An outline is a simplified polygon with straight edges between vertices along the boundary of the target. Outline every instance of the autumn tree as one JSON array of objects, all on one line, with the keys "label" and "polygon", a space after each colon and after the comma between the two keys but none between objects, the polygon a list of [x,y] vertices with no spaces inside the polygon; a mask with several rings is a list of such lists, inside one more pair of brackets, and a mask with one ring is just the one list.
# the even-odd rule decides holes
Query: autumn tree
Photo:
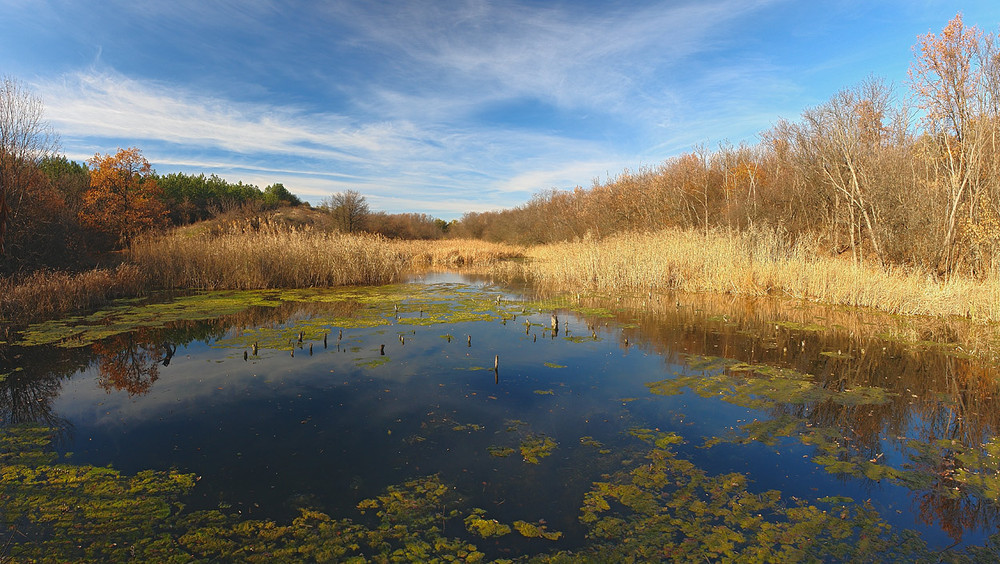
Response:
[{"label": "autumn tree", "polygon": [[353,190],[347,190],[343,192],[336,193],[329,197],[324,199],[321,205],[325,210],[333,216],[336,227],[343,232],[352,233],[364,229],[366,221],[370,213],[370,208],[365,198],[360,192]]},{"label": "autumn tree", "polygon": [[958,13],[939,34],[930,33],[921,37],[914,49],[916,57],[909,71],[910,82],[924,115],[924,123],[931,153],[925,156],[934,164],[935,173],[932,177],[944,200],[942,217],[943,235],[939,249],[938,270],[943,273],[951,272],[955,265],[955,249],[960,215],[964,209],[974,217],[976,197],[983,187],[984,156],[989,153],[996,154],[996,129],[1000,96],[997,77],[998,52],[995,42],[976,27],[966,27]]},{"label": "autumn tree", "polygon": [[40,160],[54,153],[57,144],[56,137],[43,117],[43,107],[41,101],[23,88],[15,79],[0,76],[0,256],[5,255],[5,243],[8,224],[19,212],[20,206]]},{"label": "autumn tree", "polygon": [[115,237],[119,244],[126,245],[136,235],[147,230],[164,226],[167,220],[168,210],[162,200],[162,195],[152,168],[139,149],[134,148],[120,149],[114,156],[97,154],[88,161],[90,168],[90,188],[83,196],[83,205],[80,216],[85,225]]},{"label": "autumn tree", "polygon": [[883,151],[883,140],[888,130],[886,123],[891,111],[891,88],[881,79],[869,78],[857,87],[842,90],[825,104],[804,113],[805,132],[802,138],[821,177],[835,192],[835,201],[843,201],[847,212],[850,247],[855,261],[862,259],[859,244],[866,234],[876,258],[882,263],[885,259],[882,231],[880,227],[884,183],[881,177],[882,168],[879,161]]}]

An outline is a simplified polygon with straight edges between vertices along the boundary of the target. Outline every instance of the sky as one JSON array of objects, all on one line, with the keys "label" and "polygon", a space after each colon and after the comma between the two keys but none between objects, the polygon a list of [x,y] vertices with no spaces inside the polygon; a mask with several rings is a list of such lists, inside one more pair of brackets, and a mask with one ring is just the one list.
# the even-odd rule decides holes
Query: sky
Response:
[{"label": "sky", "polygon": [[695,148],[758,142],[760,133],[874,74],[893,83],[901,99],[908,95],[906,77],[918,36],[939,31],[960,11],[965,23],[996,33],[1000,24],[1000,1],[804,0],[529,1],[447,0],[438,1],[72,0],[0,0],[0,75],[12,76],[43,102],[46,118],[60,137],[61,153],[78,162],[125,147],[139,147],[158,173],[211,174],[264,187],[277,182],[315,206],[331,194],[351,189],[361,192],[375,211],[424,213],[450,221],[464,214],[520,206],[540,191],[590,186],[628,170],[650,167]]}]

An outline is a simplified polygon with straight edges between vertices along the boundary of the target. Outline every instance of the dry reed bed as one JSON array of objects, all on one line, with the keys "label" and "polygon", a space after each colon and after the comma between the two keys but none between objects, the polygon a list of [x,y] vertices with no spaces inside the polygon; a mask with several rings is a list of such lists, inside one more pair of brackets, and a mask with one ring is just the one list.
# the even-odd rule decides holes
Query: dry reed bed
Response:
[{"label": "dry reed bed", "polygon": [[634,292],[671,289],[693,292],[716,292],[749,295],[782,295],[824,303],[876,308],[890,313],[928,315],[959,315],[985,321],[1000,321],[1000,280],[979,281],[956,277],[942,283],[924,273],[898,268],[882,268],[872,265],[857,265],[841,259],[820,256],[806,245],[785,243],[779,234],[767,230],[743,234],[703,233],[699,231],[670,229],[658,232],[625,234],[598,241],[584,241],[533,247],[528,254],[534,260],[524,266],[525,276],[533,282],[555,287],[617,292]]},{"label": "dry reed bed", "polygon": [[11,323],[28,321],[64,315],[72,312],[99,307],[117,298],[143,295],[147,288],[148,280],[144,272],[134,265],[122,265],[114,269],[97,269],[75,274],[60,272],[36,272],[21,280],[0,279],[0,321]]},{"label": "dry reed bed", "polygon": [[394,244],[380,236],[339,234],[301,229],[276,228],[267,224],[251,226],[247,223],[235,223],[225,232],[218,235],[185,235],[180,233],[141,240],[132,245],[129,258],[161,288],[206,289],[250,289],[384,284],[397,281],[407,266],[407,256]]},{"label": "dry reed bed", "polygon": [[231,222],[209,231],[176,230],[168,234],[144,237],[135,241],[128,252],[128,263],[115,270],[96,270],[79,274],[57,273],[37,273],[22,281],[0,280],[0,322],[19,324],[98,307],[117,297],[140,296],[151,290],[194,289],[202,290],[325,287],[345,285],[374,285],[395,282],[408,270],[432,267],[485,267],[507,258],[524,256],[524,248],[471,240],[431,241],[392,241],[377,235],[349,235],[288,226],[258,219]]},{"label": "dry reed bed", "polygon": [[494,243],[473,239],[453,239],[451,240],[424,240],[394,241],[393,245],[408,257],[410,266],[414,268],[433,267],[465,268],[474,267],[487,267],[501,261],[512,259],[524,258],[527,251],[525,247],[499,243]]}]

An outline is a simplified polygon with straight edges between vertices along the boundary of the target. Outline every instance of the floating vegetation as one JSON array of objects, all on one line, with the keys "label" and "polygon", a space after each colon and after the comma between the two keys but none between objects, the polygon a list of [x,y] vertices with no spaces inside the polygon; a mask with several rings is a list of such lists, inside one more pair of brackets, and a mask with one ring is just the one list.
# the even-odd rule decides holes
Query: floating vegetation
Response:
[{"label": "floating vegetation", "polygon": [[643,428],[633,428],[628,431],[628,434],[641,440],[653,443],[659,448],[666,448],[672,445],[682,443],[683,441],[682,437],[674,433],[662,432],[658,430]]},{"label": "floating vegetation", "polygon": [[512,530],[510,526],[501,523],[495,519],[484,519],[483,516],[487,513],[483,510],[475,507],[472,512],[464,520],[467,530],[483,538],[498,537],[504,536],[511,533]]},{"label": "floating vegetation", "polygon": [[911,532],[896,535],[869,504],[858,504],[847,498],[827,497],[809,502],[805,500],[785,500],[780,491],[750,492],[746,475],[734,473],[711,476],[688,461],[677,457],[670,448],[654,447],[635,468],[618,472],[609,480],[596,482],[585,496],[580,519],[588,527],[592,545],[572,555],[579,561],[700,561],[741,560],[767,562],[836,561],[894,562],[899,561],[938,561],[942,555],[927,548],[926,544]]},{"label": "floating vegetation", "polygon": [[379,356],[379,357],[367,360],[360,358],[356,359],[357,363],[357,366],[369,369],[373,369],[379,367],[388,363],[391,361],[391,357],[387,356]]},{"label": "floating vegetation", "polygon": [[200,293],[164,302],[139,305],[130,302],[113,306],[85,316],[76,316],[30,325],[22,334],[17,344],[25,346],[51,345],[70,348],[86,346],[106,338],[143,328],[159,328],[175,322],[208,320],[243,311],[252,306],[275,307],[282,302],[276,298],[276,292],[231,291],[227,292]]},{"label": "floating vegetation", "polygon": [[[865,488],[878,491],[877,507],[898,507],[923,521],[922,533],[939,527],[957,542],[980,542],[1000,517],[1000,459],[996,373],[949,352],[946,334],[906,332],[907,347],[846,337],[859,326],[803,313],[798,324],[772,322],[750,327],[739,308],[723,313],[671,298],[666,308],[676,316],[661,325],[648,323],[623,310],[588,310],[572,300],[519,301],[479,287],[458,284],[204,294],[175,299],[167,306],[134,302],[54,324],[31,326],[20,344],[59,343],[63,350],[10,349],[0,373],[3,421],[42,420],[64,427],[59,436],[86,461],[123,460],[86,418],[54,405],[61,385],[75,394],[86,377],[109,390],[129,391],[94,400],[103,421],[126,423],[118,405],[149,389],[162,363],[160,389],[184,389],[178,401],[193,424],[216,408],[219,431],[195,449],[178,437],[170,463],[206,474],[192,499],[193,475],[167,471],[126,474],[105,466],[71,465],[49,447],[54,430],[28,427],[0,431],[0,561],[484,561],[519,554],[518,561],[553,562],[664,561],[921,561],[990,561],[998,556],[993,544],[956,552],[932,534],[934,552],[914,532],[895,531],[866,502],[835,494]],[[233,436],[229,410],[245,399],[259,401],[262,390],[272,414],[239,427],[288,447],[258,452],[234,440],[240,467],[266,460],[271,486],[250,494],[219,480],[204,451]],[[788,461],[789,493],[754,488],[752,472],[769,471],[772,457],[740,458],[740,446],[753,443],[772,447]],[[709,473],[681,455],[689,450],[678,429],[696,429],[708,435],[695,456],[715,468],[752,469],[748,474]],[[58,356],[59,376],[33,384],[42,355]],[[504,382],[457,370],[489,370],[498,353],[506,356]],[[582,376],[566,382],[544,381],[561,358]],[[802,481],[818,469],[837,475],[814,493]],[[645,384],[652,395],[633,397],[646,374],[670,374],[675,376]],[[557,511],[563,535],[536,518]],[[192,511],[188,507],[216,497],[221,501],[214,511]],[[643,351],[620,362],[626,336]],[[585,531],[564,525],[577,509]],[[309,466],[319,468],[323,485],[312,488]],[[553,337],[549,343],[530,344],[538,332]],[[136,382],[115,381],[109,365]],[[555,311],[562,335],[548,326]],[[460,321],[469,327],[425,327]],[[237,479],[259,487],[256,475]],[[679,351],[688,366],[677,369]],[[234,463],[225,476],[242,472]]]},{"label": "floating vegetation", "polygon": [[499,446],[492,445],[487,447],[487,451],[491,456],[500,458],[504,458],[509,456],[517,452],[515,448]]},{"label": "floating vegetation", "polygon": [[548,531],[546,526],[543,522],[531,523],[518,520],[513,523],[515,529],[523,536],[529,538],[541,538],[556,541],[562,536],[562,532],[554,531]]},{"label": "floating vegetation", "polygon": [[552,439],[544,435],[536,434],[530,434],[521,441],[519,449],[524,461],[530,464],[538,464],[541,458],[547,457],[551,455],[553,450],[557,447],[557,443]]},{"label": "floating vegetation", "polygon": [[791,369],[745,363],[716,357],[691,357],[688,364],[692,369],[710,373],[694,375],[681,375],[645,384],[652,393],[659,395],[678,395],[685,387],[704,397],[713,397],[744,407],[756,409],[765,409],[781,404],[802,404],[829,401],[845,406],[878,405],[889,402],[892,394],[882,388],[865,386],[841,390],[831,389],[815,383],[812,376]]},{"label": "floating vegetation", "polygon": [[[452,522],[471,536],[498,541],[515,530],[523,537],[560,542],[563,532],[549,530],[545,521],[514,520],[511,526],[487,517],[486,510],[466,506],[465,498],[436,475],[412,479],[356,504],[362,519],[336,519],[314,509],[304,508],[288,523],[256,519],[228,510],[186,511],[181,501],[197,480],[192,474],[144,471],[130,477],[111,468],[57,464],[49,446],[51,428],[19,426],[0,430],[0,494],[4,500],[3,523],[17,533],[5,547],[6,556],[15,561],[301,561],[486,561],[486,555],[470,540],[444,534]],[[812,500],[785,498],[777,489],[754,493],[746,476],[738,473],[711,475],[672,451],[680,436],[638,427],[629,433],[648,445],[640,457],[594,483],[581,500],[580,521],[588,528],[587,543],[575,549],[533,555],[533,562],[675,561],[734,560],[776,561],[955,562],[992,561],[1000,556],[1000,539],[961,552],[932,550],[911,531],[894,532],[870,505],[844,496],[825,496]],[[999,444],[989,450],[988,473],[995,479]],[[995,487],[966,476],[964,480],[988,493]],[[590,437],[582,437],[581,443],[597,446]]]}]

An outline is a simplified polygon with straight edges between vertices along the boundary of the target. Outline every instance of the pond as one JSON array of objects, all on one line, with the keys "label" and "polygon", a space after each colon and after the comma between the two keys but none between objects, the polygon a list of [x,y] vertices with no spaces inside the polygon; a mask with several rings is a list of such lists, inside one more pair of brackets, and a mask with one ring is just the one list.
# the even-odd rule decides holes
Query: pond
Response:
[{"label": "pond", "polygon": [[994,557],[1000,483],[996,362],[987,343],[975,351],[943,321],[883,316],[785,301],[703,295],[545,296],[455,274],[430,274],[405,284],[374,288],[207,293],[150,302],[131,301],[97,313],[31,326],[0,347],[0,406],[4,556],[64,560],[416,560],[509,561],[710,560],[737,557],[750,561],[951,560]]}]

